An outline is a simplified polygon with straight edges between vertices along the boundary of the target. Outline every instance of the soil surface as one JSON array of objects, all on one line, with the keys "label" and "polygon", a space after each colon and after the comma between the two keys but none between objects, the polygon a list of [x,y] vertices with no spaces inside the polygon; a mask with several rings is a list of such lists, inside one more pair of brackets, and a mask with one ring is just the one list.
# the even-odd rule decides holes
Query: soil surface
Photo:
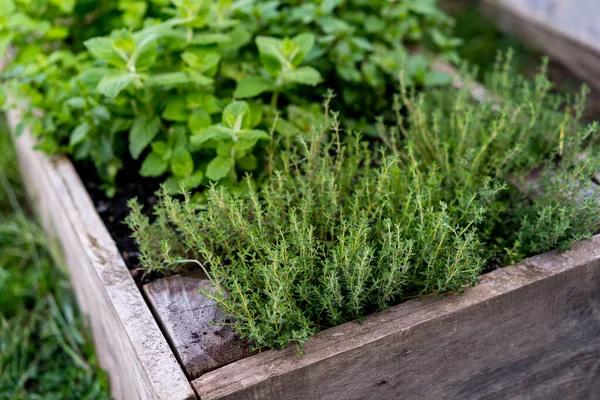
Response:
[{"label": "soil surface", "polygon": [[157,200],[155,193],[159,188],[161,179],[148,179],[142,178],[138,175],[139,167],[138,163],[132,160],[126,160],[124,163],[127,167],[120,171],[117,181],[117,192],[112,198],[108,198],[101,186],[101,182],[96,173],[94,166],[90,164],[76,163],[75,166],[99,214],[116,244],[127,266],[131,270],[135,280],[139,282],[144,279],[144,272],[140,270],[138,246],[131,237],[131,231],[124,222],[129,213],[127,203],[130,199],[135,198],[144,205],[144,212],[148,215],[152,215],[152,207]]}]

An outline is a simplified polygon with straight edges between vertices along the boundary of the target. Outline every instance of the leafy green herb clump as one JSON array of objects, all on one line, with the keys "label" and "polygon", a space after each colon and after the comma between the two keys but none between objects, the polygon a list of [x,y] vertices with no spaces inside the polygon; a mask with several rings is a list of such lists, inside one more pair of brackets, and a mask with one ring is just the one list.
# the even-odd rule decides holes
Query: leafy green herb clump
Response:
[{"label": "leafy green herb clump", "polygon": [[[128,219],[143,252],[143,263],[151,269],[174,269],[184,259],[203,260],[210,269],[209,275],[215,283],[215,290],[205,293],[216,300],[234,321],[236,331],[259,347],[284,347],[292,341],[301,344],[317,331],[385,308],[411,296],[457,290],[474,281],[483,264],[479,251],[480,244],[473,223],[481,218],[483,211],[475,200],[456,206],[472,219],[462,221],[442,203],[441,175],[432,168],[427,175],[420,173],[416,160],[408,170],[403,170],[397,157],[374,154],[359,137],[350,137],[340,144],[338,123],[334,121],[300,142],[298,153],[283,155],[282,170],[275,172],[268,183],[256,190],[247,179],[247,194],[233,193],[222,185],[209,189],[206,205],[201,209],[187,196],[182,202],[163,193],[156,208],[157,218],[152,226],[141,214],[140,206],[132,202],[133,214]],[[335,130],[336,141],[323,140],[330,126]]]},{"label": "leafy green herb clump", "polygon": [[[322,114],[318,101],[326,88],[312,88],[326,80],[328,87],[338,89],[349,114],[361,109],[361,119],[374,117],[385,109],[386,94],[396,81],[398,71],[404,67],[411,82],[422,86],[448,83],[448,77],[430,70],[428,56],[408,54],[407,46],[418,45],[429,48],[447,59],[456,60],[455,48],[460,42],[445,36],[452,21],[438,10],[435,1],[407,0],[385,1],[344,0],[276,1],[170,0],[102,2],[97,10],[89,10],[89,1],[52,2],[36,8],[37,1],[29,1],[22,10],[9,0],[2,12],[9,28],[24,20],[30,21],[14,33],[6,30],[3,45],[13,44],[17,51],[13,66],[5,76],[13,85],[13,93],[26,95],[32,103],[27,119],[40,139],[39,148],[49,153],[67,152],[77,159],[93,162],[110,195],[114,191],[116,175],[125,165],[139,159],[141,163],[140,175],[147,177],[168,177],[167,186],[174,193],[182,183],[190,189],[221,179],[234,186],[245,172],[260,174],[262,149],[268,138],[264,131],[274,123],[276,133],[292,138],[298,128],[307,131]],[[246,108],[244,128],[254,131],[245,137],[228,126],[232,109]],[[47,21],[38,9],[47,10]],[[32,110],[43,110],[43,119]],[[278,108],[286,111],[276,118]],[[94,32],[104,36],[90,37]]]},{"label": "leafy green herb clump", "polygon": [[[551,94],[551,86],[542,73],[534,82],[510,78],[509,64],[500,62],[489,84],[498,95],[498,101],[480,104],[472,99],[466,85],[462,90],[441,89],[416,96],[405,89],[396,98],[393,111],[399,122],[394,126],[378,125],[381,143],[367,142],[352,132],[342,135],[338,115],[330,112],[310,134],[299,132],[294,142],[285,142],[266,183],[257,188],[249,178],[244,191],[233,191],[225,186],[211,187],[204,202],[196,202],[186,195],[180,200],[163,191],[155,208],[154,222],[143,216],[141,206],[132,200],[129,222],[142,253],[141,263],[150,271],[169,274],[191,264],[201,263],[215,286],[204,294],[216,300],[226,315],[230,316],[237,332],[260,348],[300,344],[321,329],[370,314],[414,296],[460,290],[465,285],[472,284],[483,268],[503,265],[552,248],[566,249],[574,241],[590,235],[600,226],[600,203],[590,178],[598,163],[593,126],[586,128],[577,126],[584,96],[564,108],[564,100]],[[526,183],[535,168],[541,176],[536,186]],[[402,107],[408,108],[408,117],[403,116]]]}]

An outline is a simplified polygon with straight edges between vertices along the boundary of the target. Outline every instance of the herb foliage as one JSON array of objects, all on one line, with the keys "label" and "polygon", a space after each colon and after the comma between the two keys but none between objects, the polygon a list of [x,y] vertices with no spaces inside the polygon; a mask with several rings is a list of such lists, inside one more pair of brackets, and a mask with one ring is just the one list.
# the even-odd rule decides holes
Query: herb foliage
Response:
[{"label": "herb foliage", "polygon": [[[268,138],[265,132],[275,122],[275,133],[292,137],[298,128],[306,130],[322,115],[318,100],[327,87],[337,89],[349,114],[360,108],[362,123],[377,116],[385,107],[385,95],[397,80],[397,71],[406,68],[408,80],[420,85],[446,84],[449,78],[430,70],[427,55],[410,55],[406,46],[422,45],[453,61],[458,40],[446,36],[452,21],[438,10],[435,0],[364,1],[354,0],[273,1],[223,0],[170,0],[102,2],[76,1],[7,0],[0,17],[7,21],[0,40],[4,49],[10,42],[17,50],[16,58],[3,78],[11,81],[13,93],[22,94],[31,101],[31,108],[43,111],[43,119],[31,112],[25,118],[41,141],[39,148],[49,153],[67,152],[77,160],[93,161],[109,195],[114,192],[116,174],[131,160],[142,160],[140,175],[148,177],[168,176],[167,187],[174,193],[181,183],[190,189],[221,179],[234,186],[245,172],[260,174],[260,159]],[[226,122],[243,114],[244,132],[233,132]]]},{"label": "herb foliage", "polygon": [[[590,236],[600,225],[599,189],[590,180],[599,163],[595,134],[597,125],[579,126],[585,91],[576,99],[565,99],[553,94],[543,72],[533,82],[512,76],[509,60],[499,59],[495,73],[487,82],[501,100],[482,104],[473,100],[468,90],[438,89],[418,95],[404,86],[394,102],[395,126],[377,125],[382,142],[367,141],[351,131],[344,133],[337,113],[328,113],[310,134],[299,132],[295,141],[282,143],[284,151],[277,157],[266,184],[257,187],[247,178],[245,191],[233,191],[222,185],[210,187],[204,203],[196,202],[186,193],[182,200],[163,191],[155,208],[154,222],[143,216],[141,206],[133,200],[128,222],[140,247],[142,264],[151,272],[172,273],[200,261],[215,286],[204,294],[214,299],[231,319],[237,332],[259,348],[301,345],[316,331],[370,314],[414,296],[461,290],[486,268],[513,263],[525,257],[555,248],[566,249],[574,241]],[[526,183],[533,170],[540,174],[536,186]]]}]

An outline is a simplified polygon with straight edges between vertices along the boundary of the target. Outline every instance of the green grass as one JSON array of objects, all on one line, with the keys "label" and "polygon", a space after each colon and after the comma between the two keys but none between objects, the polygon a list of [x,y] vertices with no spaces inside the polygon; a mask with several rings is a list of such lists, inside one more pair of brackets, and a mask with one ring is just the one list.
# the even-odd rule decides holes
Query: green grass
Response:
[{"label": "green grass", "polygon": [[43,232],[23,207],[25,203],[19,180],[15,154],[11,145],[5,121],[0,114],[0,399],[110,399],[106,377],[97,366],[93,346],[79,314],[65,274],[54,263],[53,249]]}]

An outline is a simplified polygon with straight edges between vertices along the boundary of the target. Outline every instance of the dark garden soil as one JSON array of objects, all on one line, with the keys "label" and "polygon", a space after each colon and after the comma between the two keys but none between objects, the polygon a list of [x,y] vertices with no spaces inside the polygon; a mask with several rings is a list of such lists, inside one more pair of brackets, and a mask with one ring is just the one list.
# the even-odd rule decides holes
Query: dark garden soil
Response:
[{"label": "dark garden soil", "polygon": [[96,173],[93,165],[89,164],[76,163],[75,166],[99,214],[116,244],[127,266],[132,272],[134,279],[139,283],[146,278],[140,269],[138,246],[132,238],[131,231],[124,221],[129,214],[128,201],[133,198],[137,198],[140,203],[144,205],[144,210],[147,215],[152,214],[152,207],[157,200],[155,193],[159,188],[161,180],[141,178],[138,173],[139,169],[138,163],[132,160],[127,160],[123,163],[127,166],[119,172],[116,193],[113,198],[108,198],[101,186],[101,182]]}]

